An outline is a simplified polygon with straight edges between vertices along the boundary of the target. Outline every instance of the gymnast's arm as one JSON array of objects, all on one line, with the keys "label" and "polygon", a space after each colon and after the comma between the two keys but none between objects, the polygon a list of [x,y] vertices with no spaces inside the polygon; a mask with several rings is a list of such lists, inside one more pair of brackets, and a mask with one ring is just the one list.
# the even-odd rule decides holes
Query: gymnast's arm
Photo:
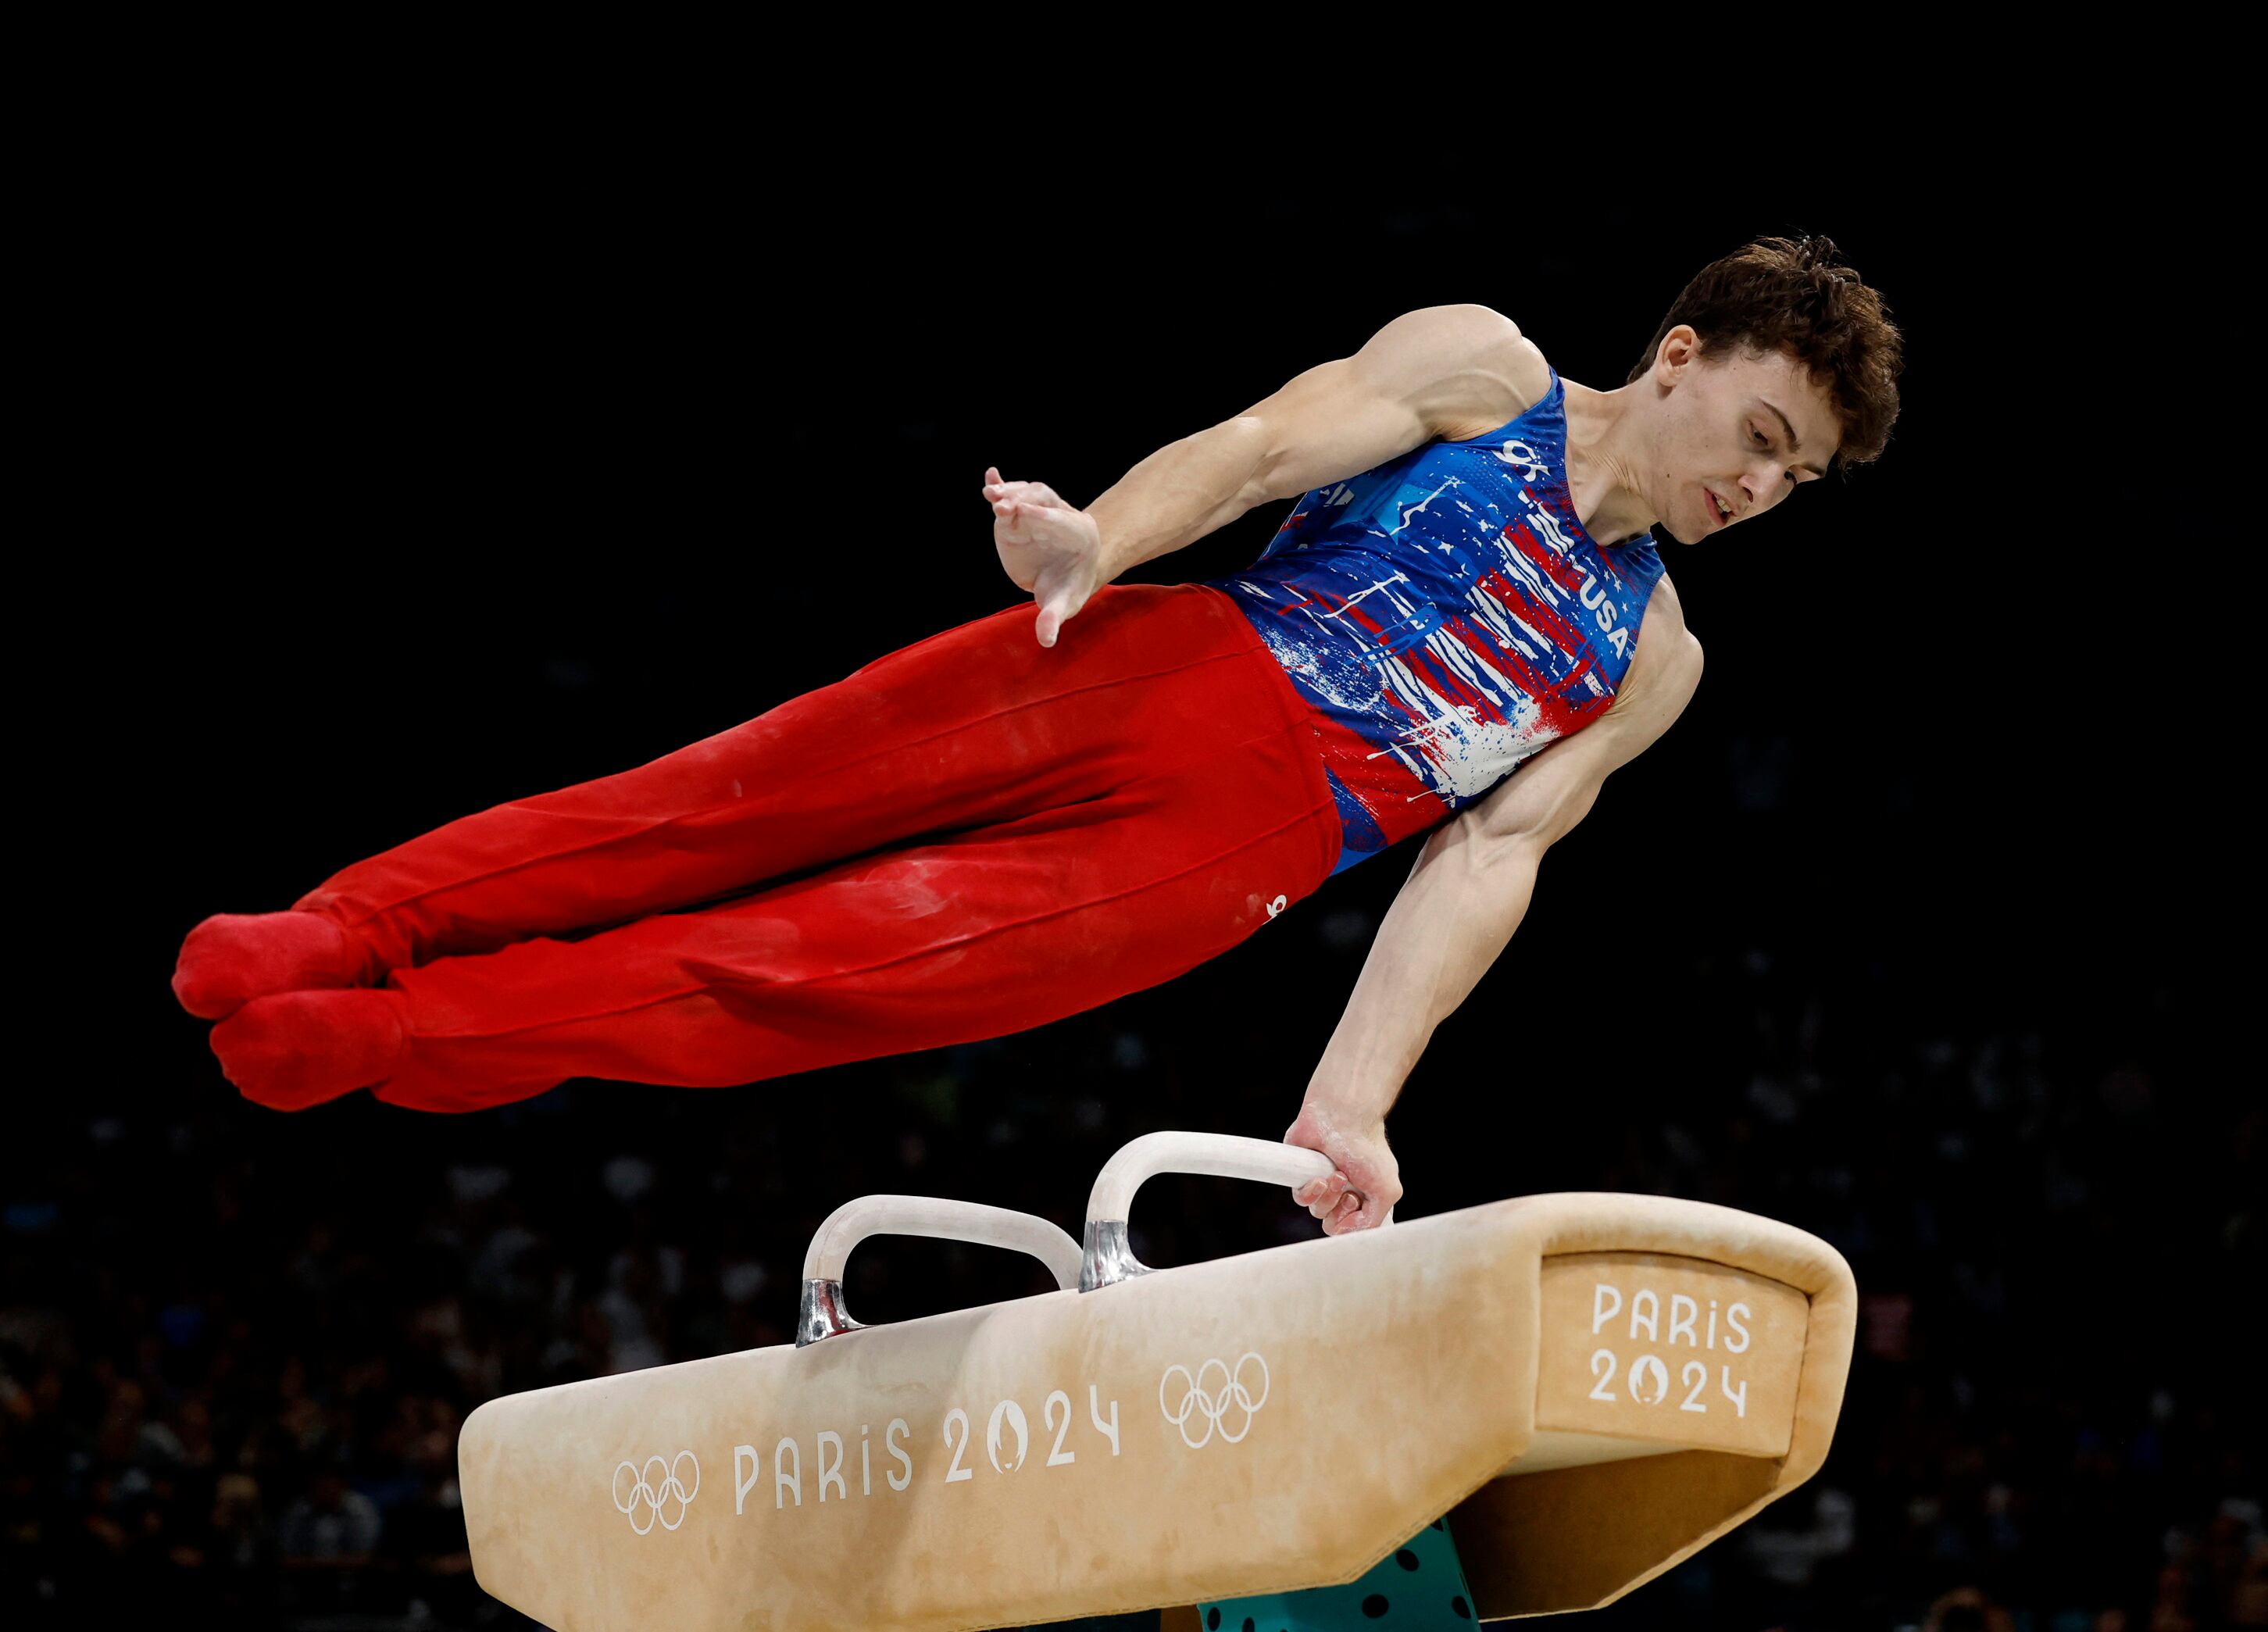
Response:
[{"label": "gymnast's arm", "polygon": [[1101,530],[1101,582],[1108,583],[1130,567],[1183,548],[1262,504],[1290,498],[1374,467],[1455,428],[1501,425],[1545,394],[1550,377],[1543,356],[1510,320],[1482,305],[1459,304],[1418,309],[1387,322],[1353,355],[1313,366],[1239,415],[1153,452],[1087,507]]},{"label": "gymnast's arm", "polygon": [[1006,480],[989,467],[982,492],[994,511],[994,540],[1004,569],[1037,603],[1035,636],[1047,648],[1092,594],[1131,567],[1184,547],[1263,503],[1297,496],[1387,462],[1432,439],[1505,423],[1540,399],[1549,388],[1549,365],[1509,320],[1484,305],[1463,304],[1420,308],[1387,323],[1352,356],[1317,364],[1241,414],[1157,450],[1081,511],[1040,482]]},{"label": "gymnast's arm", "polygon": [[1665,575],[1650,596],[1633,661],[1615,702],[1597,723],[1540,751],[1494,790],[1428,834],[1408,878],[1385,916],[1340,1022],[1312,1077],[1307,1098],[1332,1125],[1376,1130],[1438,1025],[1458,1007],[1506,945],[1528,908],[1542,855],[1588,812],[1606,776],[1653,743],[1681,713],[1697,685],[1702,667],[1701,646],[1685,627],[1674,590]]}]

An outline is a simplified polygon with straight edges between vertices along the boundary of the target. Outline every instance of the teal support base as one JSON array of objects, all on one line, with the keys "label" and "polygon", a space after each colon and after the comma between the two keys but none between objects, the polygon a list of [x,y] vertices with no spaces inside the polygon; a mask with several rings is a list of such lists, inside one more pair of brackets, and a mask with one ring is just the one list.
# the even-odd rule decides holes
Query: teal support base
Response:
[{"label": "teal support base", "polygon": [[1445,1519],[1438,1519],[1354,1582],[1340,1585],[1198,1604],[1199,1623],[1210,1632],[1468,1632],[1477,1623],[1470,1592]]}]

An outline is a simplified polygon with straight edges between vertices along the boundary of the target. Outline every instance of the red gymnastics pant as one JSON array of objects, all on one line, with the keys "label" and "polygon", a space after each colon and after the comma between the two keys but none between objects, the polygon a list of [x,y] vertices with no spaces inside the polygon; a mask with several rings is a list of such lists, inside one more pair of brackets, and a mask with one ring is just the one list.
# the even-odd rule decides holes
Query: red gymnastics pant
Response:
[{"label": "red gymnastics pant", "polygon": [[1001,1036],[1163,982],[1237,944],[1328,878],[1340,853],[1340,827],[1305,702],[1233,602],[1218,589],[1193,584],[1104,586],[1047,650],[1034,639],[1035,607],[1023,604],[914,643],[736,727],[630,771],[466,817],[340,872],[296,904],[340,924],[364,953],[364,978],[394,993],[409,1047],[377,1097],[425,1110],[467,1110],[524,1098],[575,1076],[699,1087],[740,1084],[845,1062]]}]

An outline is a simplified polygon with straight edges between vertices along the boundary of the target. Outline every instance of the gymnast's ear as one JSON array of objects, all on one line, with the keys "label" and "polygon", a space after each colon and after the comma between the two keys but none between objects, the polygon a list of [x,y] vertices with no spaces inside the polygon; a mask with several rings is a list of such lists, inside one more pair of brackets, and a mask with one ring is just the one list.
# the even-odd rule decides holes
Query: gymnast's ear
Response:
[{"label": "gymnast's ear", "polygon": [[1673,327],[1665,333],[1656,349],[1653,372],[1657,383],[1673,388],[1702,355],[1702,343],[1697,330],[1685,323]]}]

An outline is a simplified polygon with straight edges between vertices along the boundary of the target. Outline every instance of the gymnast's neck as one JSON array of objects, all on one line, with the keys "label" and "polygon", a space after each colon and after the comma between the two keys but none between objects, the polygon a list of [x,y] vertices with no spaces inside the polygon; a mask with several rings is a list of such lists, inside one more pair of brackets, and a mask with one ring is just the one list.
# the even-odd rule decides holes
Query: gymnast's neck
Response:
[{"label": "gymnast's neck", "polygon": [[1638,474],[1646,468],[1653,438],[1648,405],[1655,389],[1649,377],[1612,391],[1598,391],[1562,376],[1566,425],[1566,471],[1571,500],[1586,533],[1602,546],[1619,545],[1646,533],[1660,517],[1641,490]]}]

